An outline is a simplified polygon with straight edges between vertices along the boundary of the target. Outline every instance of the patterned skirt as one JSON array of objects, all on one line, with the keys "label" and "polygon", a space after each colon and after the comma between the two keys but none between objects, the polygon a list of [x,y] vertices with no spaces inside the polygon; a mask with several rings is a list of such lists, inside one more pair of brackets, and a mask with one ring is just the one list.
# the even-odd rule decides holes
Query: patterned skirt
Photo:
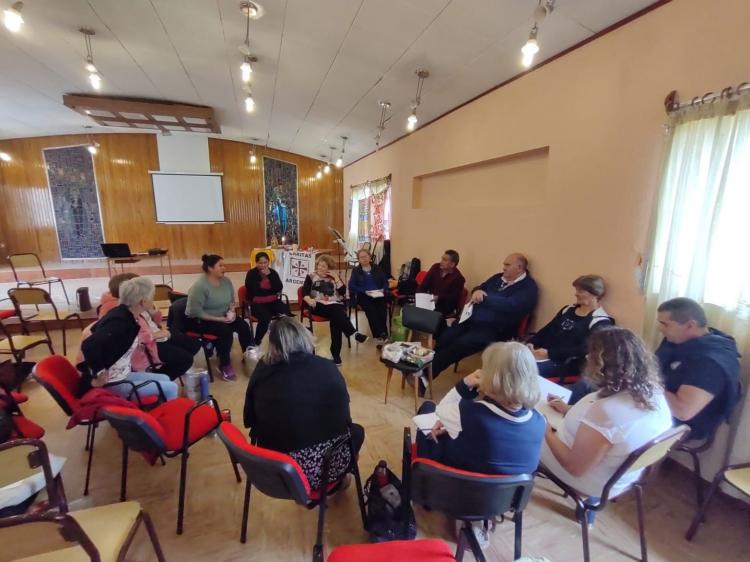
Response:
[{"label": "patterned skirt", "polygon": [[[307,477],[309,483],[312,490],[319,489],[321,482],[321,475],[324,455],[333,443],[343,436],[338,436],[333,438],[306,448],[288,453],[300,466]],[[351,461],[350,450],[348,446],[339,446],[332,456],[330,464],[328,481],[333,482],[340,478],[346,471]]]}]

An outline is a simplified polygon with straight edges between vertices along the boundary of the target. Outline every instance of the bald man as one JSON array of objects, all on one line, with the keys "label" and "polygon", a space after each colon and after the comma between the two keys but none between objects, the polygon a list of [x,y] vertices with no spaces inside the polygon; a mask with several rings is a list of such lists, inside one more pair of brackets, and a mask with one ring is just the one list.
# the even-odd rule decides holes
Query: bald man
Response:
[{"label": "bald man", "polygon": [[[437,377],[442,371],[454,363],[466,357],[484,350],[490,343],[508,340],[516,337],[518,328],[523,319],[534,310],[538,299],[538,288],[536,283],[527,271],[528,259],[520,253],[514,253],[505,258],[501,273],[496,274],[473,290],[470,301],[473,306],[471,317],[460,324],[456,322],[438,338],[435,357],[432,363],[433,378]],[[420,379],[420,391],[424,385]]]}]

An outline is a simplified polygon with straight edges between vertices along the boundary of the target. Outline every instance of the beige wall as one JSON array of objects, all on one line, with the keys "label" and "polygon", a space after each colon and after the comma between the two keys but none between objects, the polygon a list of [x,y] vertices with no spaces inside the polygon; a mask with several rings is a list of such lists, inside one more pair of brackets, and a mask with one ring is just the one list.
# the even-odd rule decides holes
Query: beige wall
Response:
[{"label": "beige wall", "polygon": [[[685,99],[750,79],[750,64],[746,55],[750,50],[750,3],[745,0],[676,0],[493,92],[344,170],[344,205],[349,201],[348,186],[393,174],[393,267],[416,254],[426,266],[437,260],[444,249],[452,247],[461,252],[461,268],[471,286],[497,271],[504,255],[511,251],[526,252],[542,291],[536,322],[546,322],[561,305],[572,300],[570,282],[581,273],[603,274],[611,290],[604,304],[620,325],[641,329],[643,304],[635,280],[635,268],[646,242],[646,233],[665,138],[663,98],[675,88]],[[529,161],[470,166],[539,148]],[[446,197],[446,182],[452,183],[453,207]],[[476,205],[477,193],[486,195],[486,205]],[[436,196],[433,203],[424,203],[432,187]],[[508,196],[508,186],[525,192]],[[496,193],[487,187],[490,181],[497,181]]]}]

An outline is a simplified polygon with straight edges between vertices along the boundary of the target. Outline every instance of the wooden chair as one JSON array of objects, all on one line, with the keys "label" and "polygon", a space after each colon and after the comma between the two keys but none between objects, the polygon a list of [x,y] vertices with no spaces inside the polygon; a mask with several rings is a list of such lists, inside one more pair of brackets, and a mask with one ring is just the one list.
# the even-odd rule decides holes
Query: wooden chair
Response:
[{"label": "wooden chair", "polygon": [[584,562],[590,562],[589,539],[588,512],[595,512],[603,510],[609,501],[611,488],[625,475],[637,471],[643,471],[639,478],[630,486],[635,489],[637,507],[641,552],[641,562],[647,562],[648,558],[643,505],[643,483],[651,471],[689,432],[689,428],[686,424],[669,429],[630,454],[605,484],[598,500],[587,497],[571,487],[541,464],[538,472],[547,477],[572,498],[576,505],[576,517],[581,526]]},{"label": "wooden chair", "polygon": [[[50,292],[38,287],[23,287],[9,290],[8,294],[15,307],[18,316],[25,322],[33,321],[41,322],[47,338],[51,341],[47,324],[49,322],[56,321],[61,327],[63,342],[63,354],[67,355],[67,346],[66,325],[68,320],[77,319],[79,329],[83,330],[84,326],[81,317],[78,312],[60,311],[51,298]],[[21,307],[34,306],[36,310],[29,314]],[[40,310],[40,306],[45,308]]]},{"label": "wooden chair", "polygon": [[[29,287],[44,285],[48,285],[48,292],[51,294],[53,283],[59,283],[62,288],[67,303],[70,304],[70,302],[62,279],[58,277],[48,276],[41,261],[37,255],[33,253],[25,253],[21,254],[13,254],[6,257],[10,263],[12,271],[18,287],[25,285]],[[26,268],[37,269],[41,272],[41,277],[33,277],[26,279],[19,278],[19,273],[16,268]]]},{"label": "wooden chair", "polygon": [[54,353],[51,342],[48,335],[46,337],[34,335],[28,335],[25,333],[21,335],[11,335],[4,324],[2,319],[0,319],[0,355],[11,355],[18,366],[22,363],[27,351],[39,345],[46,345],[52,355]]},{"label": "wooden chair", "polygon": [[135,502],[118,503],[69,512],[61,477],[53,477],[46,445],[40,440],[24,439],[0,444],[0,466],[4,482],[9,475],[14,483],[21,477],[37,474],[42,468],[51,510],[42,513],[19,515],[0,519],[0,539],[3,560],[18,560],[22,558],[25,562],[45,562],[90,560],[94,562],[105,561],[124,561],[140,524],[144,523],[156,555],[159,562],[166,562],[151,517]]}]

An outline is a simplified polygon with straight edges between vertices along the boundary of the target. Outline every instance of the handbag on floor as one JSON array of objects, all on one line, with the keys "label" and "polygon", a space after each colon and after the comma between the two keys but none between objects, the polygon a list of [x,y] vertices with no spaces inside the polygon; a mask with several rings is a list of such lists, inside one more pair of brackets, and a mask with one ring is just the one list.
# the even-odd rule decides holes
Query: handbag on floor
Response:
[{"label": "handbag on floor", "polygon": [[[364,488],[366,512],[366,528],[372,542],[383,542],[395,540],[413,540],[416,536],[417,528],[414,512],[401,480],[391,471],[387,468],[378,466],[366,482]],[[387,475],[387,485],[380,487],[378,470],[384,470]]]}]

